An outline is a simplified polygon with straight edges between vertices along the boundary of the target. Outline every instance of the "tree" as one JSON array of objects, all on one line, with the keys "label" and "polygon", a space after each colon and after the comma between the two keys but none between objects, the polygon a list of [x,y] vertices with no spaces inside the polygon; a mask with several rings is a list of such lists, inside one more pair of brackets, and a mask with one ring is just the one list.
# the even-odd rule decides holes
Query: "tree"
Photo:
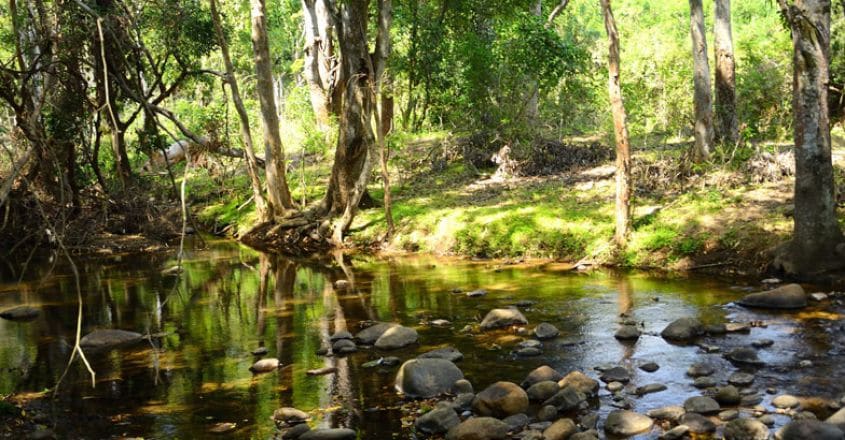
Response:
[{"label": "tree", "polygon": [[261,111],[265,150],[265,176],[268,193],[268,202],[270,213],[274,218],[283,216],[287,211],[292,210],[294,206],[286,180],[284,153],[279,128],[279,118],[276,110],[272,71],[272,61],[270,55],[266,24],[266,11],[265,0],[250,0],[251,6],[252,41],[257,83],[256,87]]},{"label": "tree", "polygon": [[387,67],[392,48],[390,34],[393,12],[392,0],[378,0],[378,22],[373,77],[375,82],[371,86],[374,93],[374,102],[379,102],[374,118],[376,127],[376,137],[379,148],[381,171],[384,193],[384,208],[386,221],[388,226],[387,234],[392,235],[394,228],[392,213],[390,187],[390,179],[388,165],[389,153],[386,143],[386,137],[392,129],[393,119],[393,108],[394,102],[390,88],[392,84]]},{"label": "tree", "polygon": [[713,127],[713,118],[711,102],[711,87],[702,2],[701,0],[689,0],[693,59],[694,63],[694,110],[695,124],[694,128],[695,142],[692,153],[693,160],[698,162],[708,159],[714,138]]},{"label": "tree", "polygon": [[808,275],[845,267],[845,246],[842,233],[837,223],[834,178],[831,151],[830,122],[828,108],[828,91],[830,56],[830,0],[779,0],[779,4],[792,32],[793,48],[793,102],[795,157],[794,230],[792,240],[781,249],[774,264],[789,274]]},{"label": "tree", "polygon": [[620,71],[619,38],[611,6],[610,0],[600,0],[608,39],[608,72],[609,78],[608,87],[613,118],[616,143],[616,202],[615,215],[616,223],[614,241],[620,250],[625,247],[630,229],[631,163],[626,111],[624,105],[621,86]]},{"label": "tree", "polygon": [[731,0],[715,0],[715,20],[714,29],[715,63],[715,138],[717,142],[735,144],[738,139],[738,125],[736,107],[735,65],[731,20]]},{"label": "tree", "polygon": [[271,214],[267,209],[259,176],[257,161],[254,152],[254,146],[247,113],[241,97],[236,76],[229,52],[228,45],[219,14],[216,0],[210,0],[210,10],[226,71],[226,82],[229,86],[231,95],[239,118],[241,135],[247,159],[247,170],[250,178],[256,210],[261,221],[267,221],[271,220]]},{"label": "tree", "polygon": [[305,49],[305,65],[303,71],[310,95],[313,110],[318,128],[325,133],[329,130],[330,115],[337,113],[337,104],[339,103],[336,69],[338,62],[335,54],[333,37],[334,31],[329,10],[328,0],[302,0],[304,36],[306,40]]}]

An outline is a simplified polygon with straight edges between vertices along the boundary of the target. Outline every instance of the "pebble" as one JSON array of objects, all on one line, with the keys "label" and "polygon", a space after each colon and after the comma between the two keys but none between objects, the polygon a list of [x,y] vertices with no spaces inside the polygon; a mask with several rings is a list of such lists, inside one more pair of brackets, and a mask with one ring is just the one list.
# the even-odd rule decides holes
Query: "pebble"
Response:
[{"label": "pebble", "polygon": [[624,388],[624,384],[620,382],[616,381],[612,381],[614,382],[609,382],[606,386],[607,390],[614,393],[623,389]]},{"label": "pebble", "polygon": [[775,397],[772,401],[772,405],[776,408],[783,409],[790,409],[798,407],[800,404],[799,400],[794,396],[786,394]]},{"label": "pebble", "polygon": [[647,362],[647,363],[640,365],[639,368],[644,371],[647,372],[651,373],[657,371],[660,367],[657,363],[653,362]]}]

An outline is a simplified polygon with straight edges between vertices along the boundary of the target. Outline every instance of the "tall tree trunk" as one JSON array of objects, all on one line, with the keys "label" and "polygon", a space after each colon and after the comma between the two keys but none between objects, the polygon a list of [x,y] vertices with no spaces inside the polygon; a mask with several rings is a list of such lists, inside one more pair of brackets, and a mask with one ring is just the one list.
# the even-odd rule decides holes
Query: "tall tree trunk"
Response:
[{"label": "tall tree trunk", "polygon": [[608,55],[609,93],[613,118],[616,143],[616,198],[615,217],[616,223],[614,239],[618,249],[624,249],[627,244],[627,240],[631,225],[630,216],[631,208],[630,204],[631,188],[631,166],[630,149],[625,109],[622,94],[620,72],[620,54],[618,34],[611,6],[610,0],[601,0],[601,4],[608,41],[609,57]]},{"label": "tall tree trunk", "polygon": [[715,18],[714,33],[715,55],[715,137],[717,142],[735,144],[738,139],[738,125],[736,109],[735,70],[735,60],[733,48],[731,17],[731,0],[715,0]]},{"label": "tall tree trunk", "polygon": [[[528,95],[525,110],[525,119],[530,124],[536,123],[539,113],[539,89],[538,80],[535,75],[531,75],[528,79],[527,91]],[[538,17],[542,15],[542,0],[536,0],[531,6],[531,13]]]},{"label": "tall tree trunk", "polygon": [[217,0],[210,0],[211,15],[225,67],[227,76],[226,81],[229,85],[233,103],[239,118],[241,135],[246,155],[247,168],[251,183],[256,209],[262,222],[269,221],[272,214],[267,209],[259,176],[258,166],[254,151],[254,145],[247,113],[240,94],[237,80],[231,60],[225,34],[223,30],[217,6]]},{"label": "tall tree trunk", "polygon": [[375,82],[374,87],[375,99],[380,99],[378,110],[375,114],[377,143],[379,147],[381,171],[384,193],[383,201],[386,221],[388,226],[387,235],[392,235],[394,231],[394,223],[392,213],[390,179],[388,165],[389,153],[386,143],[386,138],[392,128],[393,120],[393,97],[390,89],[391,83],[387,65],[392,49],[390,31],[393,13],[392,0],[378,0],[378,28],[375,52]]},{"label": "tall tree trunk", "polygon": [[830,123],[828,109],[828,91],[830,56],[830,0],[779,0],[779,4],[791,27],[794,53],[793,102],[795,154],[796,169],[794,203],[794,231],[792,241],[782,249],[775,264],[788,273],[806,275],[845,267],[845,246],[842,233],[837,222],[834,179],[831,152]]},{"label": "tall tree trunk", "polygon": [[265,150],[265,175],[268,192],[268,209],[274,218],[284,216],[285,212],[294,208],[294,206],[286,180],[284,152],[280,136],[279,120],[275,105],[272,71],[272,61],[270,54],[266,26],[266,13],[265,0],[250,0],[251,6],[252,38],[253,51],[257,81],[256,87],[261,111]]},{"label": "tall tree trunk", "polygon": [[714,135],[713,130],[713,118],[711,100],[711,88],[702,0],[689,0],[693,59],[694,63],[694,103],[695,125],[694,129],[695,141],[692,157],[696,162],[700,162],[708,158],[712,147]]},{"label": "tall tree trunk", "polygon": [[371,123],[373,107],[372,94],[369,88],[371,62],[367,44],[367,28],[368,0],[345,0],[341,6],[338,26],[343,73],[346,84],[340,121],[340,131],[331,175],[325,201],[328,216],[337,217],[332,225],[331,240],[334,245],[341,246],[343,237],[348,230],[355,215],[361,198],[366,189],[376,154],[374,135]]},{"label": "tall tree trunk", "polygon": [[330,116],[333,112],[333,91],[335,83],[333,71],[333,41],[331,20],[326,0],[302,0],[304,33],[306,41],[304,76],[308,85],[312,106],[318,127],[322,132],[327,132],[330,127]]}]

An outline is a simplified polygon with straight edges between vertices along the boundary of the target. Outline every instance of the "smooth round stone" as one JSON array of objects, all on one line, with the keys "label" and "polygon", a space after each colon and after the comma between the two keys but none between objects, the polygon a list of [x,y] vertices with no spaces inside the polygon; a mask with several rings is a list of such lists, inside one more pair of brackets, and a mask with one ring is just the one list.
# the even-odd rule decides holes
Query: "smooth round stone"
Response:
[{"label": "smooth round stone", "polygon": [[769,415],[771,414],[767,414],[757,418],[758,421],[766,426],[770,427],[774,425],[776,421],[774,417],[775,416]]},{"label": "smooth round stone", "polygon": [[731,375],[728,379],[728,383],[740,387],[745,387],[749,386],[754,382],[755,378],[753,374],[741,372],[736,372]]},{"label": "smooth round stone", "polygon": [[695,396],[687,399],[684,403],[684,408],[686,412],[690,412],[704,414],[712,414],[720,412],[720,406],[717,401],[709,397],[703,396]]},{"label": "smooth round stone", "polygon": [[558,411],[556,407],[552,405],[545,405],[538,411],[537,415],[537,419],[542,422],[550,422],[556,420],[558,415]]},{"label": "smooth round stone", "polygon": [[648,411],[647,415],[653,418],[663,420],[667,420],[673,422],[675,422],[681,418],[685,413],[685,408],[678,406],[668,406],[664,407],[655,409]]},{"label": "smooth round stone", "polygon": [[759,358],[756,351],[752,348],[748,347],[740,347],[732,350],[724,355],[726,359],[737,365],[743,365],[760,366],[764,364]]},{"label": "smooth round stone", "polygon": [[599,388],[599,383],[595,380],[586,375],[580,371],[574,370],[569,373],[558,382],[558,384],[562,389],[569,386],[573,387],[575,390],[588,396],[596,395]]},{"label": "smooth round stone", "polygon": [[763,340],[758,340],[751,343],[752,347],[760,349],[769,347],[773,345],[774,341],[770,339],[761,339]]},{"label": "smooth round stone", "polygon": [[741,402],[741,396],[737,388],[732,385],[728,385],[719,388],[716,393],[714,397],[717,402],[724,405],[735,405]]},{"label": "smooth round stone", "polygon": [[454,428],[450,429],[446,437],[447,440],[473,440],[477,439],[492,440],[505,440],[508,436],[510,428],[507,424],[497,419],[490,417],[473,417],[464,421]]},{"label": "smooth round stone", "polygon": [[542,355],[543,351],[538,348],[532,347],[525,347],[527,348],[522,348],[517,351],[516,355],[520,357],[534,357]]},{"label": "smooth round stone", "polygon": [[527,377],[522,381],[522,387],[527,388],[536,383],[544,381],[559,381],[564,378],[560,373],[547,365],[543,365],[530,372]]},{"label": "smooth round stone", "polygon": [[639,368],[643,371],[650,373],[657,371],[660,367],[657,363],[653,362],[647,362],[647,363],[640,365]]},{"label": "smooth round stone", "polygon": [[624,388],[624,384],[620,382],[615,381],[607,384],[606,387],[609,391],[614,393],[623,389]]},{"label": "smooth round stone", "polygon": [[717,385],[717,381],[713,378],[708,376],[702,376],[704,377],[699,377],[694,380],[693,386],[700,389],[709,388],[713,387]]},{"label": "smooth round stone", "polygon": [[355,343],[351,340],[347,339],[339,339],[333,343],[332,347],[332,351],[338,354],[346,354],[351,353],[357,351],[357,347]]},{"label": "smooth round stone", "polygon": [[782,409],[789,409],[797,407],[801,404],[795,396],[785,394],[775,397],[772,401],[772,405],[777,408]]},{"label": "smooth round stone", "polygon": [[424,433],[433,435],[446,433],[447,431],[460,423],[458,416],[454,409],[450,408],[437,408],[419,417],[415,422],[416,429]]},{"label": "smooth round stone", "polygon": [[475,412],[483,416],[504,417],[525,412],[528,408],[529,402],[528,396],[526,392],[516,384],[509,382],[496,382],[477,394],[475,399],[472,405]]},{"label": "smooth round stone", "polygon": [[615,333],[614,337],[619,340],[628,341],[634,341],[639,338],[641,333],[637,327],[632,325],[624,325]]},{"label": "smooth round stone", "polygon": [[834,425],[812,420],[801,420],[792,422],[784,426],[775,436],[781,440],[842,440],[845,436],[841,430]]},{"label": "smooth round stone", "polygon": [[530,401],[544,401],[555,395],[559,390],[558,382],[552,381],[544,381],[535,384],[528,388],[526,392]]},{"label": "smooth round stone", "polygon": [[452,390],[457,394],[473,393],[473,386],[468,380],[464,379],[458,379],[454,384]]},{"label": "smooth round stone", "polygon": [[653,421],[650,417],[630,411],[622,410],[615,410],[610,412],[605,422],[604,428],[607,433],[612,435],[627,436],[632,436],[648,430],[653,426]]},{"label": "smooth round stone", "polygon": [[630,380],[630,374],[626,368],[622,367],[614,367],[603,372],[601,376],[601,380],[607,383],[615,381],[617,382],[626,383]]},{"label": "smooth round stone", "polygon": [[712,375],[715,371],[715,366],[705,363],[695,363],[688,368],[686,373],[688,376],[696,378],[699,377]]},{"label": "smooth round stone", "polygon": [[571,419],[564,418],[556,421],[543,432],[543,436],[545,440],[567,440],[573,433],[577,432],[577,428],[575,424]]},{"label": "smooth round stone", "polygon": [[723,411],[718,414],[718,418],[723,421],[730,421],[738,418],[740,413],[736,410],[725,410],[727,411]]},{"label": "smooth round stone", "polygon": [[691,433],[700,434],[715,432],[717,427],[716,424],[707,417],[697,413],[688,413],[680,418],[680,424],[688,426]]},{"label": "smooth round stone", "polygon": [[768,440],[770,435],[769,429],[763,424],[755,419],[734,419],[726,425],[724,431],[725,440]]},{"label": "smooth round stone", "polygon": [[552,339],[556,337],[560,334],[559,330],[553,325],[549,323],[544,322],[537,325],[534,330],[534,336],[541,340],[545,340]]}]

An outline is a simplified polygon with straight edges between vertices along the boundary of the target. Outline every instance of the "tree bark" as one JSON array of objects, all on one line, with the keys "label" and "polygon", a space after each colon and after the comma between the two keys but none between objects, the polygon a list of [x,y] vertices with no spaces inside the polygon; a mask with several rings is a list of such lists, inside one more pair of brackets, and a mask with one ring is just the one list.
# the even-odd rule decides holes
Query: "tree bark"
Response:
[{"label": "tree bark", "polygon": [[631,163],[626,111],[624,105],[621,86],[619,38],[611,6],[610,0],[601,0],[606,32],[608,37],[608,51],[609,94],[613,117],[616,145],[616,186],[615,231],[614,240],[618,249],[625,249],[631,225],[630,216],[631,208],[630,204],[631,188]]},{"label": "tree bark", "polygon": [[336,82],[333,37],[331,18],[326,0],[302,0],[304,34],[306,39],[304,76],[308,86],[313,110],[318,128],[324,132],[328,132],[330,125],[330,117],[333,113],[334,90]]},{"label": "tree bark", "polygon": [[332,171],[324,204],[328,215],[335,218],[331,228],[331,242],[336,246],[342,245],[343,237],[348,230],[357,211],[360,200],[366,189],[376,154],[374,135],[371,123],[373,104],[369,87],[371,63],[367,45],[367,34],[368,0],[347,0],[342,3],[339,15],[338,29],[343,73],[346,84],[340,121],[340,131]]},{"label": "tree bark", "polygon": [[268,208],[271,214],[275,218],[284,216],[287,211],[295,209],[286,180],[284,153],[280,136],[279,121],[275,106],[272,71],[272,60],[270,56],[269,45],[266,28],[266,13],[265,0],[250,0],[251,6],[252,41],[257,82],[256,87],[261,111],[265,150],[265,175],[268,192]]},{"label": "tree bark", "polygon": [[842,234],[837,221],[834,178],[831,151],[830,123],[828,109],[828,93],[830,54],[830,0],[779,0],[779,4],[791,27],[794,53],[793,60],[793,105],[796,172],[794,202],[794,231],[792,241],[781,250],[775,264],[788,273],[799,275],[811,275],[826,271],[845,267],[845,247]]},{"label": "tree bark", "polygon": [[258,166],[254,151],[254,146],[247,113],[240,94],[237,80],[231,60],[225,34],[223,30],[217,6],[217,0],[210,0],[211,15],[225,67],[227,76],[226,81],[229,85],[233,103],[239,118],[241,135],[244,146],[248,173],[250,178],[256,210],[262,222],[271,220],[271,214],[267,209],[259,176]]},{"label": "tree bark", "polygon": [[380,100],[380,104],[375,115],[377,143],[378,143],[384,194],[383,200],[388,236],[392,235],[395,228],[392,213],[390,179],[388,165],[389,153],[386,142],[386,138],[392,128],[393,118],[393,100],[390,88],[391,83],[387,65],[392,49],[390,34],[393,13],[392,0],[378,0],[378,28],[375,55],[375,71],[374,98]]},{"label": "tree bark", "polygon": [[715,138],[717,142],[735,144],[738,140],[738,123],[736,109],[735,71],[735,60],[733,48],[731,17],[731,0],[715,0],[715,18],[714,33],[715,55]]},{"label": "tree bark", "polygon": [[709,156],[712,147],[714,135],[713,130],[713,119],[711,99],[711,89],[702,0],[689,0],[693,59],[694,63],[694,105],[695,125],[694,129],[695,139],[692,155],[693,161],[700,162],[706,160]]},{"label": "tree bark", "polygon": [[[528,78],[528,86],[527,84],[528,97],[525,110],[525,115],[526,121],[530,124],[536,123],[539,113],[539,85],[536,73]],[[538,17],[542,15],[542,0],[536,0],[531,6],[530,13]]]}]

